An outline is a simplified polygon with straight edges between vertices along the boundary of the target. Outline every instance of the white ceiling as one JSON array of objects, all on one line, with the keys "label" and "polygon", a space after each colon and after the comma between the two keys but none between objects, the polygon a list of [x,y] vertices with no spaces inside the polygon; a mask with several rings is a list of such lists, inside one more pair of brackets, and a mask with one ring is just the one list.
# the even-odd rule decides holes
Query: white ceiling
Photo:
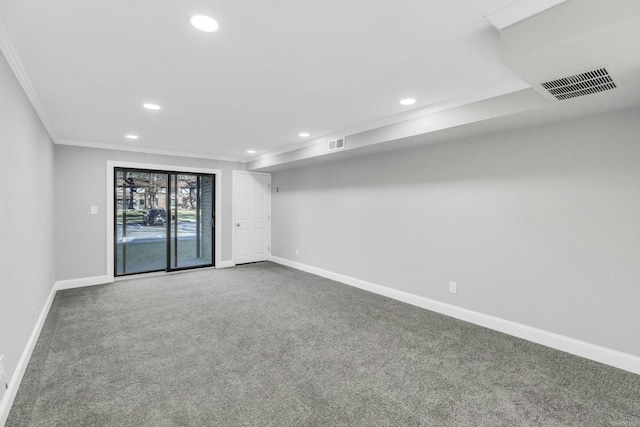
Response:
[{"label": "white ceiling", "polygon": [[[166,1],[148,0],[106,1],[67,0],[0,0],[2,48],[56,143],[118,148],[148,152],[169,152],[213,158],[249,160],[270,153],[308,145],[330,135],[355,133],[400,121],[436,109],[445,109],[526,89],[532,85],[501,63],[500,34],[483,16],[511,4],[514,0],[321,0]],[[213,16],[221,26],[217,33],[203,33],[193,28],[188,21],[195,13]],[[155,102],[163,108],[155,113],[141,107],[144,102]],[[417,103],[409,107],[398,104],[405,97],[417,98]],[[124,138],[129,132],[141,136],[136,142]],[[311,138],[298,137],[300,131],[311,132]],[[513,62],[522,67],[523,61],[512,56]],[[257,155],[247,154],[247,149],[256,149]]]}]

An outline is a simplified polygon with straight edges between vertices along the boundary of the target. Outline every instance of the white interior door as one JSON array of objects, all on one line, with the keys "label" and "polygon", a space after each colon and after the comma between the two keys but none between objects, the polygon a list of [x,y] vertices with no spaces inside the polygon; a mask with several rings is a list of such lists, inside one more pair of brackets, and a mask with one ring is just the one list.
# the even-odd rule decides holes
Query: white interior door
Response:
[{"label": "white interior door", "polygon": [[240,264],[268,260],[270,248],[270,174],[234,171],[234,208],[235,216],[234,220],[235,232],[235,263]]}]

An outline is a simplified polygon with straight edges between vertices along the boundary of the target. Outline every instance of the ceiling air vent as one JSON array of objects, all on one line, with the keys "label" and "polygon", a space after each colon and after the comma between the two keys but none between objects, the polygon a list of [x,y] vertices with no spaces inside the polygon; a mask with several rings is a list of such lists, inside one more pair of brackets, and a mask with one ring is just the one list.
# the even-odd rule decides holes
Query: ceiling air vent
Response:
[{"label": "ceiling air vent", "polygon": [[601,68],[547,82],[540,85],[558,100],[564,100],[587,95],[609,90],[617,88],[617,86],[609,72],[604,68]]},{"label": "ceiling air vent", "polygon": [[335,151],[340,150],[345,148],[345,139],[344,137],[342,138],[335,139],[328,141],[328,151]]}]

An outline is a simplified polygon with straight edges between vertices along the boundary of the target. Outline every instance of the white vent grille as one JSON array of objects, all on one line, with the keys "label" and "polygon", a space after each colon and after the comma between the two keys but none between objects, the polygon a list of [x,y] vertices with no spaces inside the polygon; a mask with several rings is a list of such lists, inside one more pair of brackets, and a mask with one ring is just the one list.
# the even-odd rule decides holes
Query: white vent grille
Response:
[{"label": "white vent grille", "polygon": [[543,83],[540,85],[558,100],[564,100],[587,95],[609,90],[617,88],[617,86],[612,77],[604,67],[594,70],[571,76]]},{"label": "white vent grille", "polygon": [[337,138],[339,139],[335,139],[328,141],[328,151],[335,151],[344,149],[346,147],[345,138]]}]

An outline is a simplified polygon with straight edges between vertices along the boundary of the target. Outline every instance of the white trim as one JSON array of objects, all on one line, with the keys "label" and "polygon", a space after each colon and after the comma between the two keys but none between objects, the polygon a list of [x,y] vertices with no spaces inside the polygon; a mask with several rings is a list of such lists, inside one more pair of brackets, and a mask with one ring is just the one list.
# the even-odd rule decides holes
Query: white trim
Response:
[{"label": "white trim", "polygon": [[638,374],[640,374],[640,357],[607,348],[536,328],[430,299],[420,296],[329,271],[272,255],[271,261],[280,264],[343,283],[352,286],[400,301],[504,333],[578,356]]},{"label": "white trim", "polygon": [[553,7],[566,1],[567,0],[518,0],[506,6],[485,15],[485,19],[492,25],[499,30],[503,30],[505,28]]},{"label": "white trim", "polygon": [[232,260],[227,260],[225,261],[221,261],[217,266],[216,264],[216,268],[220,269],[225,268],[235,267],[236,263]]},{"label": "white trim", "polygon": [[57,290],[71,289],[76,288],[113,283],[113,278],[109,278],[106,274],[102,276],[98,276],[82,278],[66,280],[56,281],[55,284]]},{"label": "white trim", "polygon": [[114,263],[114,219],[114,193],[115,189],[113,184],[114,180],[114,169],[119,163],[112,161],[107,161],[106,172],[107,176],[106,185],[107,183],[106,200],[106,243],[107,247],[106,254],[106,274],[109,280],[113,281],[115,276],[114,271],[115,264]]},{"label": "white trim", "polygon": [[175,171],[189,173],[196,173],[211,174],[215,175],[215,199],[216,221],[214,241],[215,249],[215,258],[214,262],[216,267],[221,262],[222,240],[222,229],[221,222],[222,215],[218,213],[222,211],[222,171],[219,169],[212,169],[187,166],[150,164],[107,160],[106,168],[107,180],[106,205],[106,215],[107,245],[106,263],[107,269],[107,282],[114,282],[114,261],[113,257],[114,251],[114,206],[113,202],[114,186],[114,167]]},{"label": "white trim", "polygon": [[[243,170],[233,170],[232,173],[232,247],[232,257],[231,261],[235,267],[236,263],[236,204],[237,176],[241,174],[259,176],[267,176],[271,177],[271,173],[265,172],[255,172]],[[267,208],[269,217],[268,222],[267,233],[268,235],[266,244],[269,249],[271,245],[271,180],[270,178],[269,183],[267,203],[268,207]],[[268,251],[266,260],[269,260],[271,255],[271,251]]]},{"label": "white trim", "polygon": [[45,112],[43,105],[28,76],[22,64],[10,38],[4,22],[0,16],[0,49],[4,54],[10,67],[14,73],[19,82],[46,130],[53,142],[57,143],[57,137],[55,133],[54,128]]},{"label": "white trim", "polygon": [[238,171],[233,169],[232,174],[232,225],[232,231],[231,254],[231,261],[235,266],[236,254],[236,194],[237,180],[236,176]]},{"label": "white trim", "polygon": [[26,370],[31,356],[55,296],[57,289],[55,284],[54,284],[37,320],[27,343],[19,360],[15,370],[8,384],[8,389],[6,390],[0,403],[0,426],[4,426],[7,420],[9,413]]},{"label": "white trim", "polygon": [[194,158],[242,163],[246,163],[246,159],[237,157],[216,156],[207,154],[186,152],[152,148],[130,145],[111,144],[87,141],[83,141],[64,139],[59,139],[55,142],[60,145],[65,145],[109,150],[133,152],[148,154],[164,155],[174,157]]}]

